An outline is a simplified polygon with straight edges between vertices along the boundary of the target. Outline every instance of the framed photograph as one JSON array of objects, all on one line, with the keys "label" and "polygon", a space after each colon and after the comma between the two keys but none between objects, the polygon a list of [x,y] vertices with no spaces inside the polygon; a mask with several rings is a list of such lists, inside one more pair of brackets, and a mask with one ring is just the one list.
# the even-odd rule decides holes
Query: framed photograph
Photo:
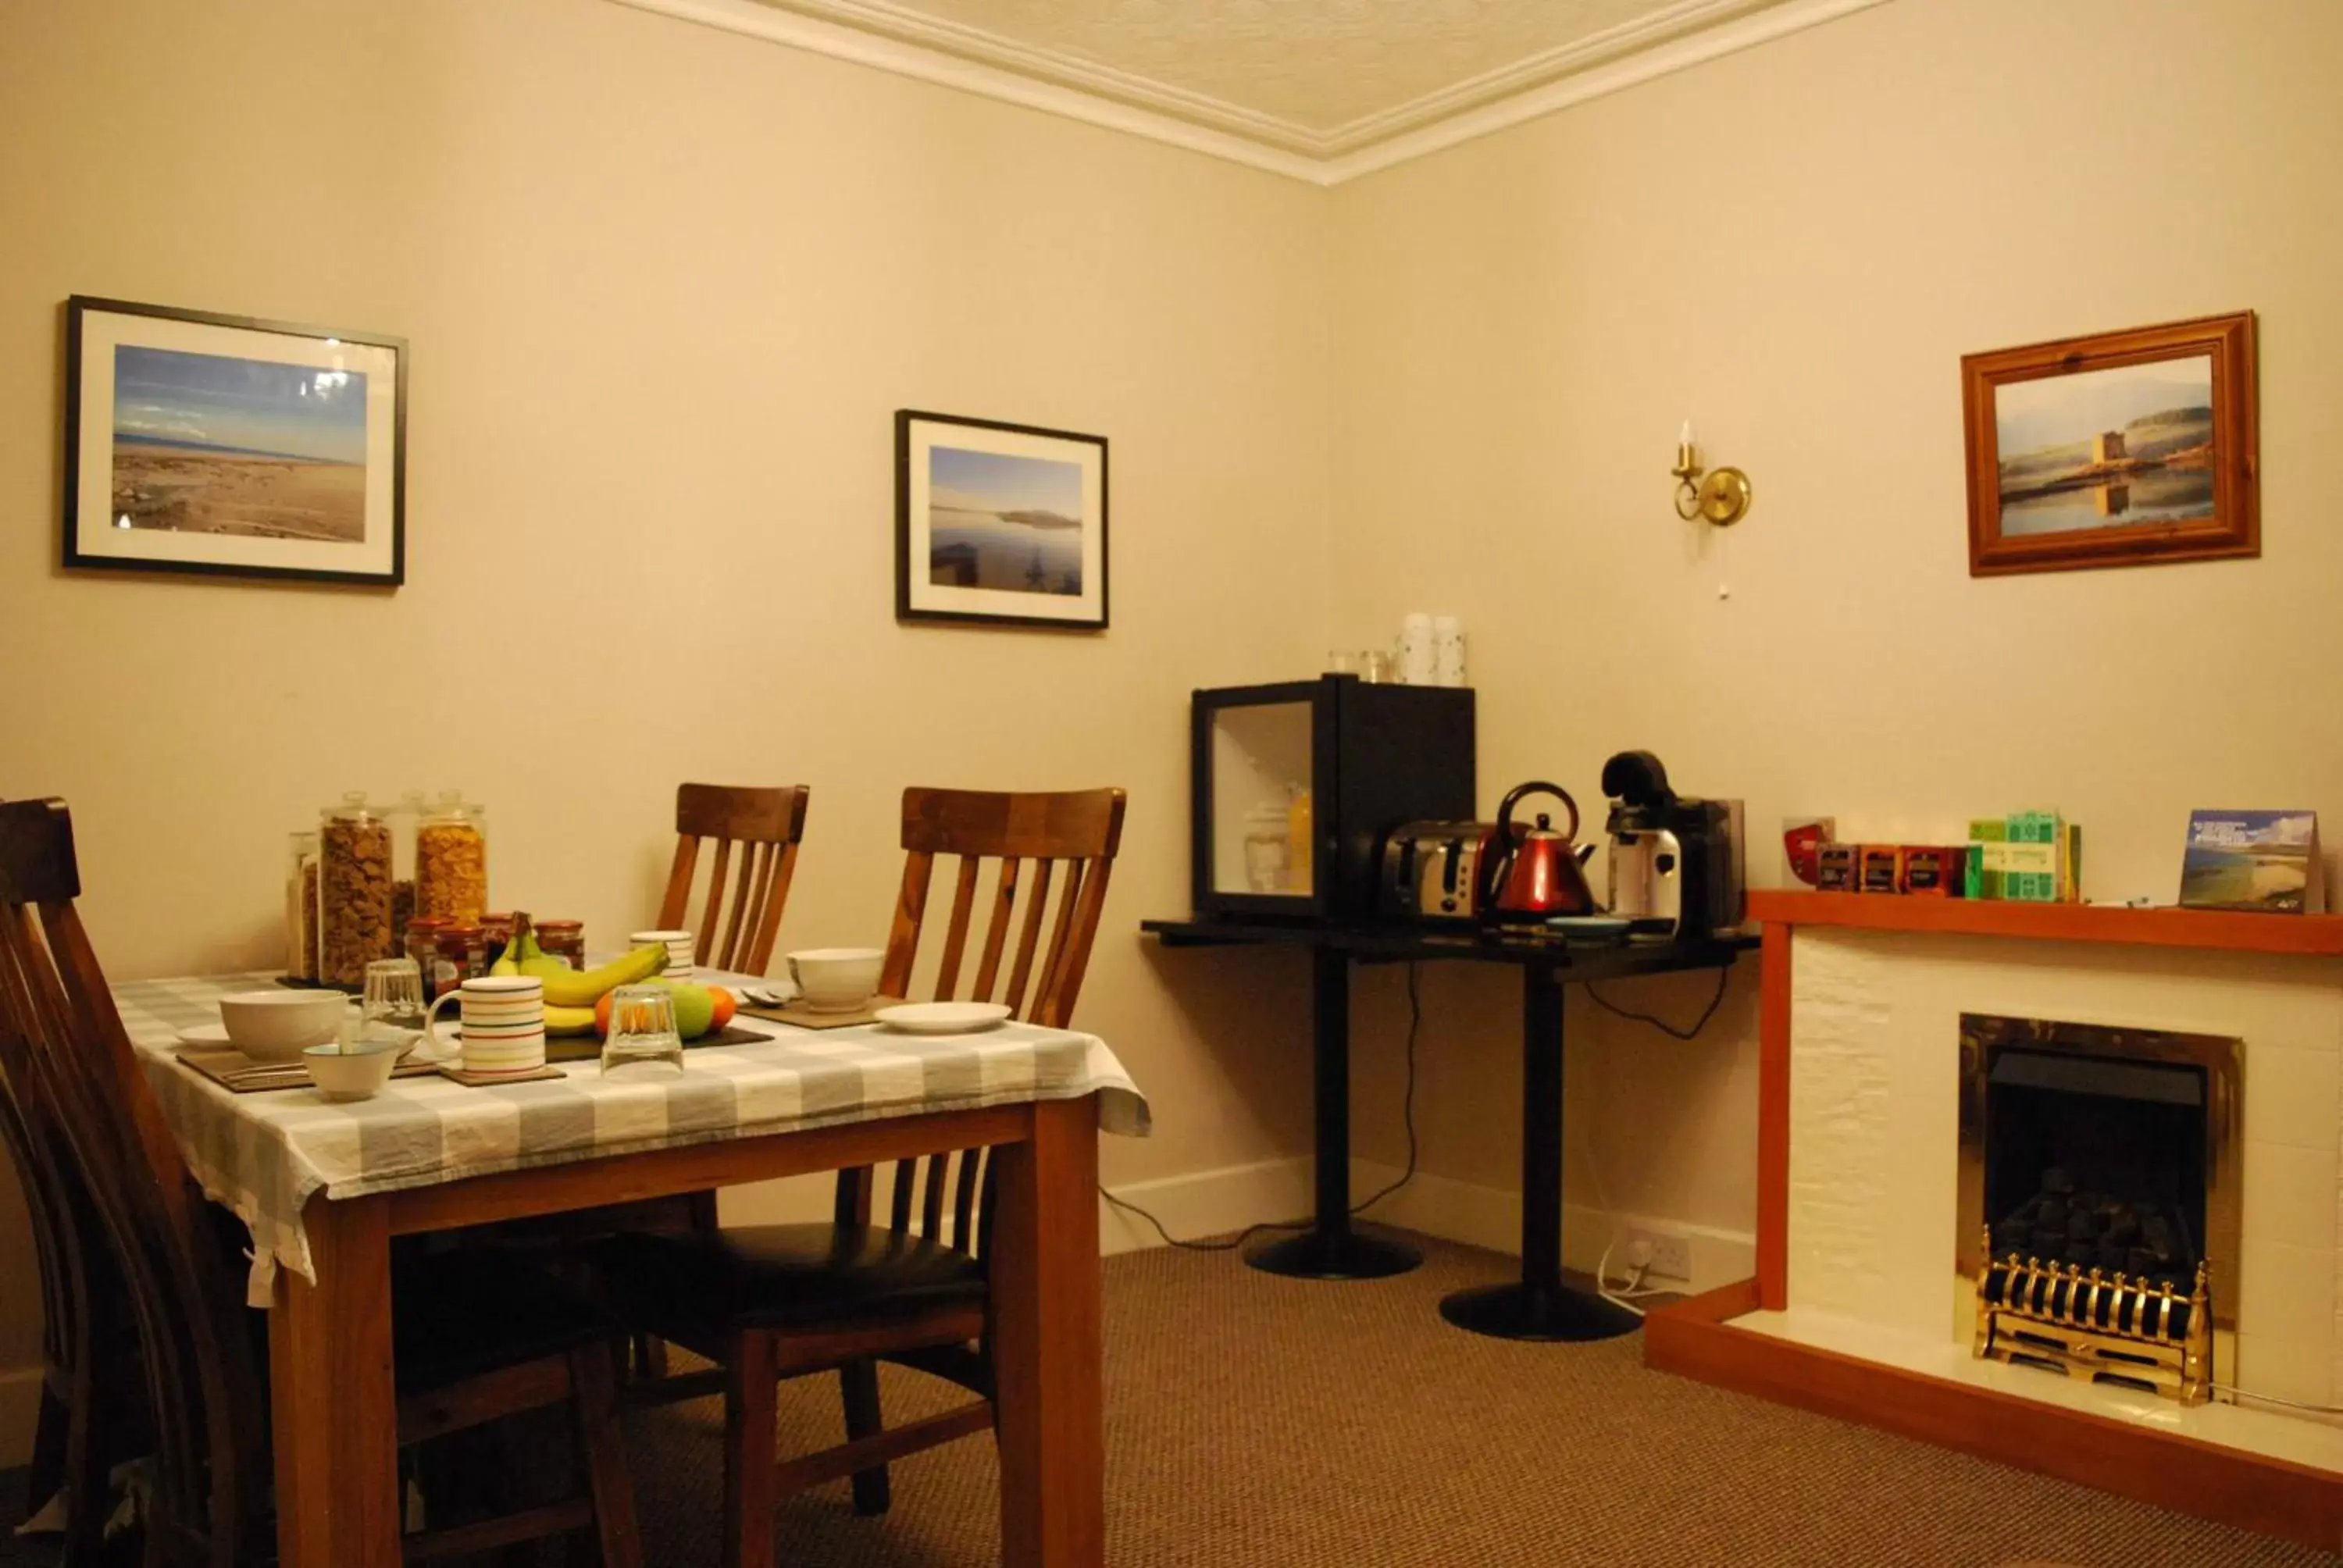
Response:
[{"label": "framed photograph", "polygon": [[403,476],[407,355],[403,339],[78,296],[67,301],[63,558],[65,567],[195,573],[397,586],[404,578]]},{"label": "framed photograph", "polygon": [[1964,357],[1963,370],[1968,477],[1970,566],[1973,576],[2258,556],[2255,316],[2246,312]]},{"label": "framed photograph", "polygon": [[1097,630],[1108,626],[1108,444],[1105,437],[903,409],[897,414],[897,615],[900,619],[969,622]]}]

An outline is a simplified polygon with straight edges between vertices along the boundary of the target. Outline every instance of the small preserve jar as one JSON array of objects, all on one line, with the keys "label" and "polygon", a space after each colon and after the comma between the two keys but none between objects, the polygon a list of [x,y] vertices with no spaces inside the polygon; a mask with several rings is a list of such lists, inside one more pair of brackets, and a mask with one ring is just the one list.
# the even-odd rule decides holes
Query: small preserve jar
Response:
[{"label": "small preserve jar", "polygon": [[533,922],[533,929],[539,950],[548,956],[563,958],[573,970],[583,970],[586,967],[582,921],[571,920],[554,920]]},{"label": "small preserve jar", "polygon": [[510,943],[515,927],[515,916],[511,911],[498,911],[486,914],[480,919],[487,962],[492,964],[501,958],[506,949]]},{"label": "small preserve jar", "polygon": [[320,927],[318,980],[328,985],[355,988],[362,985],[367,963],[396,955],[397,941],[393,923],[392,833],[381,815],[367,807],[364,792],[347,793],[341,806],[324,809],[319,836]]},{"label": "small preserve jar", "polygon": [[430,917],[420,917],[409,920],[406,927],[405,951],[407,956],[416,961],[425,980],[427,995],[437,994],[430,990],[430,981],[439,952],[438,937],[449,922]]},{"label": "small preserve jar", "polygon": [[447,791],[420,820],[416,832],[416,915],[478,924],[487,912],[487,847],[484,809],[462,801],[460,791]]},{"label": "small preserve jar", "polygon": [[462,980],[486,974],[489,966],[485,953],[482,929],[475,924],[447,924],[437,934],[438,955],[432,970],[429,988],[434,998],[457,987]]},{"label": "small preserve jar", "polygon": [[287,979],[297,981],[314,981],[317,977],[319,898],[318,885],[320,834],[314,830],[292,833],[286,896]]}]

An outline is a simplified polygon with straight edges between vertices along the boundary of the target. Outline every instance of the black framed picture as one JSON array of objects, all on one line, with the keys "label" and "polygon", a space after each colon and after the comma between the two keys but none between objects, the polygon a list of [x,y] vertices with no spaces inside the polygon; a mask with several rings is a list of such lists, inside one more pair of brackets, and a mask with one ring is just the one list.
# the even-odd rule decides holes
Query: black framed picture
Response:
[{"label": "black framed picture", "polygon": [[404,579],[403,480],[407,350],[404,339],[75,295],[67,301],[63,562],[68,568],[203,573],[397,587]]},{"label": "black framed picture", "polygon": [[897,413],[897,615],[900,619],[986,623],[1091,630],[1108,626],[1108,441],[1102,437],[910,410]]}]

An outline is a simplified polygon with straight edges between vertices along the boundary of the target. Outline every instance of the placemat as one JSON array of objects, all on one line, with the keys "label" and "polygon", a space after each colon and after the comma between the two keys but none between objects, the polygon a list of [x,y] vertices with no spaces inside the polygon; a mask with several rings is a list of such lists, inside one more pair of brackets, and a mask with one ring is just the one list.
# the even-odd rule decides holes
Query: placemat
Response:
[{"label": "placemat", "polygon": [[[297,1061],[287,1063],[256,1062],[234,1047],[189,1047],[176,1052],[179,1062],[219,1083],[235,1094],[316,1087],[305,1064]],[[426,1075],[435,1070],[433,1062],[406,1060],[393,1069],[393,1079]]]},{"label": "placemat", "polygon": [[901,1004],[904,999],[881,995],[871,998],[863,1007],[847,1012],[816,1011],[799,1000],[777,1008],[740,1006],[737,1013],[815,1030],[832,1030],[872,1023],[878,1010]]},{"label": "placemat", "polygon": [[[548,1061],[595,1060],[600,1056],[603,1041],[598,1034],[549,1036],[547,1042]],[[772,1035],[728,1026],[683,1042],[687,1050],[706,1047],[758,1043],[772,1040]]]},{"label": "placemat", "polygon": [[435,1070],[440,1075],[460,1084],[472,1087],[490,1087],[549,1080],[566,1079],[568,1075],[558,1066],[548,1063],[531,1071],[480,1074],[467,1071],[457,1062],[437,1064]]}]

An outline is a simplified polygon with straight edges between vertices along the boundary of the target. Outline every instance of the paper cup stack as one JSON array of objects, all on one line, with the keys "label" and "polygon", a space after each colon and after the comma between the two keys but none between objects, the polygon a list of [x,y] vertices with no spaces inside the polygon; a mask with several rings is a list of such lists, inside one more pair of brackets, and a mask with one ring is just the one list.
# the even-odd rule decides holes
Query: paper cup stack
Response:
[{"label": "paper cup stack", "polygon": [[462,1066],[467,1073],[498,1076],[519,1075],[535,1071],[545,1066],[546,1039],[542,980],[528,976],[488,976],[463,980],[458,1003],[461,1014]]},{"label": "paper cup stack", "polygon": [[634,947],[664,943],[669,955],[662,977],[671,980],[689,980],[695,971],[695,935],[690,930],[639,930],[629,937],[629,944]]}]

